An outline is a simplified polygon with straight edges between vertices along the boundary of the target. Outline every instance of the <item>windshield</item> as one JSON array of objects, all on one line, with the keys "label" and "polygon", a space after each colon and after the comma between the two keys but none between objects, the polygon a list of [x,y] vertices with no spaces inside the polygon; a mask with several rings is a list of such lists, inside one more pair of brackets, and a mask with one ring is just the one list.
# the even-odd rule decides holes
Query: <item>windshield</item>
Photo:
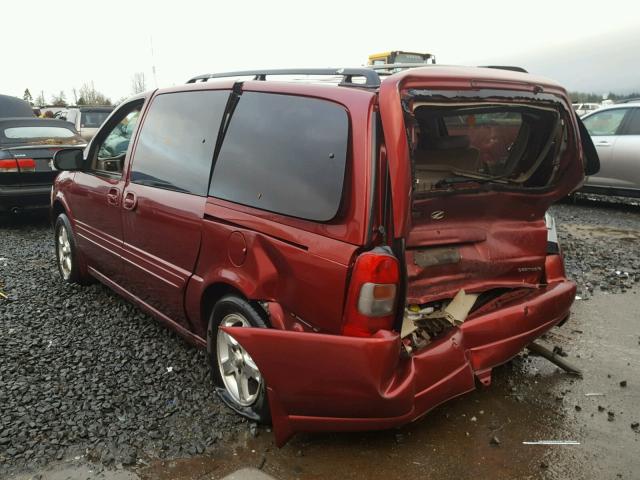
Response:
[{"label": "windshield", "polygon": [[396,55],[395,63],[409,63],[424,64],[428,63],[429,56],[425,56],[420,54],[406,53],[401,52]]},{"label": "windshield", "polygon": [[106,111],[83,111],[81,115],[81,128],[99,128],[106,119],[110,114],[112,112]]},{"label": "windshield", "polygon": [[523,187],[540,187],[549,184],[556,173],[558,153],[563,142],[563,124],[557,111],[551,108],[520,105],[467,104],[463,105],[416,104],[414,108],[409,137],[412,143],[415,191],[422,192],[446,188],[452,183],[475,182],[493,182]]},{"label": "windshield", "polygon": [[7,142],[15,144],[23,143],[28,144],[63,144],[72,145],[85,143],[74,131],[64,127],[52,126],[15,126],[13,127],[7,127],[2,130],[3,135]]}]

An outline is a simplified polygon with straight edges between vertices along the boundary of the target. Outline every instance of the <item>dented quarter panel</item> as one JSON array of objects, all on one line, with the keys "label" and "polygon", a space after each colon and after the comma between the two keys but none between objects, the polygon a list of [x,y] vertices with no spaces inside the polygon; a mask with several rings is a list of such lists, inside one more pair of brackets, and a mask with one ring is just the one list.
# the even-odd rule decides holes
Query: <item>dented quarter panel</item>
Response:
[{"label": "dented quarter panel", "polygon": [[[199,318],[193,323],[200,336],[206,337],[206,319],[200,319],[200,304],[204,291],[208,285],[221,283],[231,286],[249,299],[277,301],[284,314],[283,323],[291,328],[295,318],[302,320],[303,324],[325,332],[339,333],[342,325],[342,309],[346,289],[348,268],[357,248],[353,245],[324,237],[314,233],[299,231],[294,235],[291,230],[275,222],[265,221],[257,223],[251,215],[218,205],[211,198],[205,208],[201,250],[198,265],[208,268],[199,267],[190,281],[186,297],[187,310],[192,319]],[[228,253],[228,239],[239,232],[246,243],[246,257],[241,265],[234,265]],[[323,298],[331,299],[331,301],[318,301]]]}]

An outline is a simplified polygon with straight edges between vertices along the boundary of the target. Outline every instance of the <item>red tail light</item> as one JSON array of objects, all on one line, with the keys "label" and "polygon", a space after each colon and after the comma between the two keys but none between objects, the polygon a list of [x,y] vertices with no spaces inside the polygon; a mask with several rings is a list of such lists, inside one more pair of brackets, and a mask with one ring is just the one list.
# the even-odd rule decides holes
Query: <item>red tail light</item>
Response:
[{"label": "red tail light", "polygon": [[18,167],[21,172],[34,172],[35,170],[35,160],[30,158],[18,158],[17,161]]},{"label": "red tail light", "polygon": [[380,248],[362,254],[357,258],[353,268],[345,310],[343,331],[344,335],[364,337],[372,335],[380,329],[391,329],[393,325],[400,275],[398,260],[393,255]]},{"label": "red tail light", "polygon": [[0,173],[27,172],[35,172],[35,160],[30,158],[25,158],[15,159],[4,159],[0,160]]},{"label": "red tail light", "polygon": [[14,159],[2,159],[4,160],[0,160],[0,173],[3,173],[18,172],[18,165],[16,160]]}]

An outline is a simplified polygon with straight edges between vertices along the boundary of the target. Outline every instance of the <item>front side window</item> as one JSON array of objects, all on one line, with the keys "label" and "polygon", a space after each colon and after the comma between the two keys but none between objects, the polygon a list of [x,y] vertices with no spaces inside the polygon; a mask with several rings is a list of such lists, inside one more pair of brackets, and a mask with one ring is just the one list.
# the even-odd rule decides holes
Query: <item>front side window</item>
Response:
[{"label": "front side window", "polygon": [[323,100],[285,95],[245,92],[241,97],[233,115],[214,169],[209,194],[215,197],[268,211],[305,219],[324,222],[333,219],[339,210],[344,182],[349,133],[349,125],[347,111],[337,104]]},{"label": "front side window", "polygon": [[141,111],[142,103],[123,108],[119,115],[121,118],[115,126],[108,133],[98,148],[97,154],[92,165],[92,170],[113,174],[118,174],[122,173],[126,154],[134,132]]},{"label": "front side window", "polygon": [[154,99],[142,126],[132,164],[131,181],[140,184],[203,196],[207,194],[211,165],[220,124],[229,95],[229,91],[192,91],[164,94],[160,95]]},{"label": "front side window", "polygon": [[613,109],[596,113],[582,120],[588,131],[591,136],[605,136],[616,135],[623,120],[628,110],[626,109]]}]

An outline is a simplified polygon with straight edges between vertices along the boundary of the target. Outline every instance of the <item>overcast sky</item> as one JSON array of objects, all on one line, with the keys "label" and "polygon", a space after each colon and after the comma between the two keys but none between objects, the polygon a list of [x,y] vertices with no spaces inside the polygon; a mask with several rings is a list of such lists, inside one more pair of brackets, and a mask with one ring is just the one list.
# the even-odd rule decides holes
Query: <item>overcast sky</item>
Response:
[{"label": "overcast sky", "polygon": [[424,0],[364,1],[349,0],[333,1],[193,1],[155,2],[139,0],[71,1],[3,0],[0,10],[3,49],[0,55],[0,93],[21,96],[28,86],[34,98],[43,90],[47,100],[62,89],[71,100],[71,89],[89,81],[114,101],[130,95],[132,77],[137,71],[145,74],[148,88],[176,85],[197,74],[216,71],[269,67],[312,66],[351,66],[364,64],[370,53],[391,50],[431,51],[442,64],[516,63],[529,68],[532,72],[557,78],[569,89],[604,91],[640,90],[640,2],[612,0],[604,2],[547,0],[515,1],[433,2]]}]

